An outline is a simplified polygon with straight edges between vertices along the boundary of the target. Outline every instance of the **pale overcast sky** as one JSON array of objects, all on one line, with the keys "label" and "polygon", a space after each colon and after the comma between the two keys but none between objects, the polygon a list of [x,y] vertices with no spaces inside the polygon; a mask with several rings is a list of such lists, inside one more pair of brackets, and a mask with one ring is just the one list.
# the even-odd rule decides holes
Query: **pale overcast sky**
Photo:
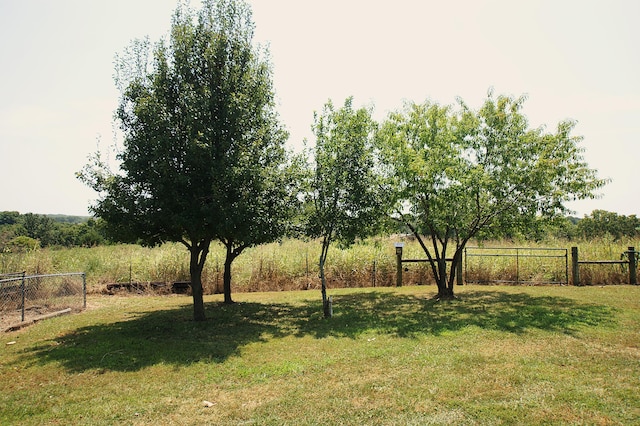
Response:
[{"label": "pale overcast sky", "polygon": [[[305,137],[311,139],[312,114],[331,98],[337,105],[353,94],[356,105],[374,105],[377,119],[402,106],[403,99],[419,102],[429,99],[447,105],[460,96],[473,107],[479,106],[492,86],[497,94],[529,95],[524,110],[532,126],[546,125],[552,132],[559,121],[569,117],[578,121],[575,134],[584,136],[585,159],[605,177],[613,180],[603,190],[601,199],[570,204],[579,217],[597,208],[627,215],[640,213],[638,161],[640,157],[640,2],[635,0],[435,0],[320,0],[252,0],[257,42],[269,42],[281,120],[291,132],[290,145],[299,147]],[[74,177],[100,142],[102,149],[114,144],[112,117],[118,97],[113,81],[113,57],[134,39],[149,36],[154,42],[167,32],[176,2],[171,0],[0,0],[0,189],[0,210],[83,215],[96,195]]]}]

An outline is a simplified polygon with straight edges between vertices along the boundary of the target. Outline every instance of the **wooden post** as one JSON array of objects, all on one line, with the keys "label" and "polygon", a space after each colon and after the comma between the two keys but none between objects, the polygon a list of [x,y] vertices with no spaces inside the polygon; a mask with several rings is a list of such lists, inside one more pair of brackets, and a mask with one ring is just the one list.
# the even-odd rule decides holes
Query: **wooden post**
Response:
[{"label": "wooden post", "polygon": [[397,269],[396,282],[396,286],[398,287],[402,286],[402,261],[403,243],[397,243],[395,244],[396,256],[396,263]]},{"label": "wooden post", "polygon": [[372,280],[372,286],[375,287],[376,287],[376,272],[377,274],[376,267],[376,259],[374,259],[373,263]]},{"label": "wooden post", "polygon": [[573,247],[571,248],[572,270],[572,282],[574,286],[580,286],[579,271],[578,248],[579,247]]},{"label": "wooden post", "polygon": [[628,252],[627,250],[629,265],[629,284],[637,285],[637,274],[636,267],[637,269],[636,253],[634,247],[628,247]]}]

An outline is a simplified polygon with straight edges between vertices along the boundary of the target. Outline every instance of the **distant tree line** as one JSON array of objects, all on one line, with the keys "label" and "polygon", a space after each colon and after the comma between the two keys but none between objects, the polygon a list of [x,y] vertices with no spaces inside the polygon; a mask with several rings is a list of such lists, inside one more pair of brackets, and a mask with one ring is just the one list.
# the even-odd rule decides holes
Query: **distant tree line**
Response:
[{"label": "distant tree line", "polygon": [[626,237],[636,237],[640,235],[640,219],[635,215],[626,216],[615,213],[602,210],[594,210],[591,214],[578,221],[575,226],[576,235],[574,237],[589,239],[608,236],[616,240]]},{"label": "distant tree line", "polygon": [[69,247],[79,246],[89,247],[107,243],[102,227],[101,220],[85,217],[54,215],[42,215],[30,213],[24,214],[13,211],[1,211],[0,216],[0,252],[14,252],[30,250],[37,248],[54,246]]},{"label": "distant tree line", "polygon": [[[15,211],[0,211],[0,251],[7,252],[23,251],[37,248],[54,246],[65,247],[91,247],[110,243],[105,234],[103,220],[88,217],[57,215],[21,214]],[[560,218],[551,223],[543,223],[520,234],[505,232],[484,233],[478,236],[482,240],[505,238],[511,239],[542,240],[549,238],[556,238],[569,240],[584,239],[609,238],[616,240],[640,236],[640,219],[635,215],[623,215],[603,210],[594,210],[591,214],[581,218],[570,216]]]},{"label": "distant tree line", "polygon": [[[605,239],[617,241],[627,238],[635,238],[640,237],[640,219],[635,215],[622,215],[612,212],[601,210],[596,210],[582,218],[574,216],[568,216],[556,218],[550,221],[540,221],[532,225],[530,229],[515,230],[493,230],[481,232],[477,235],[476,240],[481,241],[501,240],[524,241],[533,241],[540,242],[553,239],[567,241]],[[390,233],[406,233],[408,229],[402,224],[396,224],[390,228]]]},{"label": "distant tree line", "polygon": [[615,241],[625,238],[632,238],[640,236],[640,219],[635,215],[626,216],[603,210],[595,210],[581,218],[573,216],[558,217],[551,220],[540,220],[533,223],[527,228],[515,229],[497,229],[489,230],[479,233],[477,237],[480,240],[510,239],[514,240],[541,241],[552,238],[571,241],[580,239],[589,240],[603,238]]}]

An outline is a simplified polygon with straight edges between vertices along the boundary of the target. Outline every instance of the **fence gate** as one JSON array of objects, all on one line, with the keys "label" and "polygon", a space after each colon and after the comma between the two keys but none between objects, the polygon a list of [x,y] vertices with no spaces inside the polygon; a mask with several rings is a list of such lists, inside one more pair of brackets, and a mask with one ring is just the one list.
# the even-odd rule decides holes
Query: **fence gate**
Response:
[{"label": "fence gate", "polygon": [[569,285],[569,273],[568,252],[567,248],[526,248],[522,247],[510,248],[493,247],[489,248],[475,247],[466,247],[465,252],[465,283],[501,283],[524,284],[560,284]]}]

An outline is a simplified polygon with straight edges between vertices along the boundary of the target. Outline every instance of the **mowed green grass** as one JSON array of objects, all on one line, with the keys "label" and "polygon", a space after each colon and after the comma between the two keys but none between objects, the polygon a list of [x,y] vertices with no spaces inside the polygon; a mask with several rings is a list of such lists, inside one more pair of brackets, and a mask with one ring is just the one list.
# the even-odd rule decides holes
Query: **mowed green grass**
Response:
[{"label": "mowed green grass", "polygon": [[333,290],[334,318],[322,319],[320,294],[316,291],[235,294],[236,305],[223,305],[219,296],[207,296],[207,322],[193,323],[191,301],[189,297],[89,297],[89,309],[81,313],[42,321],[22,331],[0,334],[0,424],[151,425],[255,424],[264,425],[590,424],[640,424],[640,286],[581,287],[505,287],[471,286],[457,287],[459,300],[436,303],[432,287],[417,287]]}]

